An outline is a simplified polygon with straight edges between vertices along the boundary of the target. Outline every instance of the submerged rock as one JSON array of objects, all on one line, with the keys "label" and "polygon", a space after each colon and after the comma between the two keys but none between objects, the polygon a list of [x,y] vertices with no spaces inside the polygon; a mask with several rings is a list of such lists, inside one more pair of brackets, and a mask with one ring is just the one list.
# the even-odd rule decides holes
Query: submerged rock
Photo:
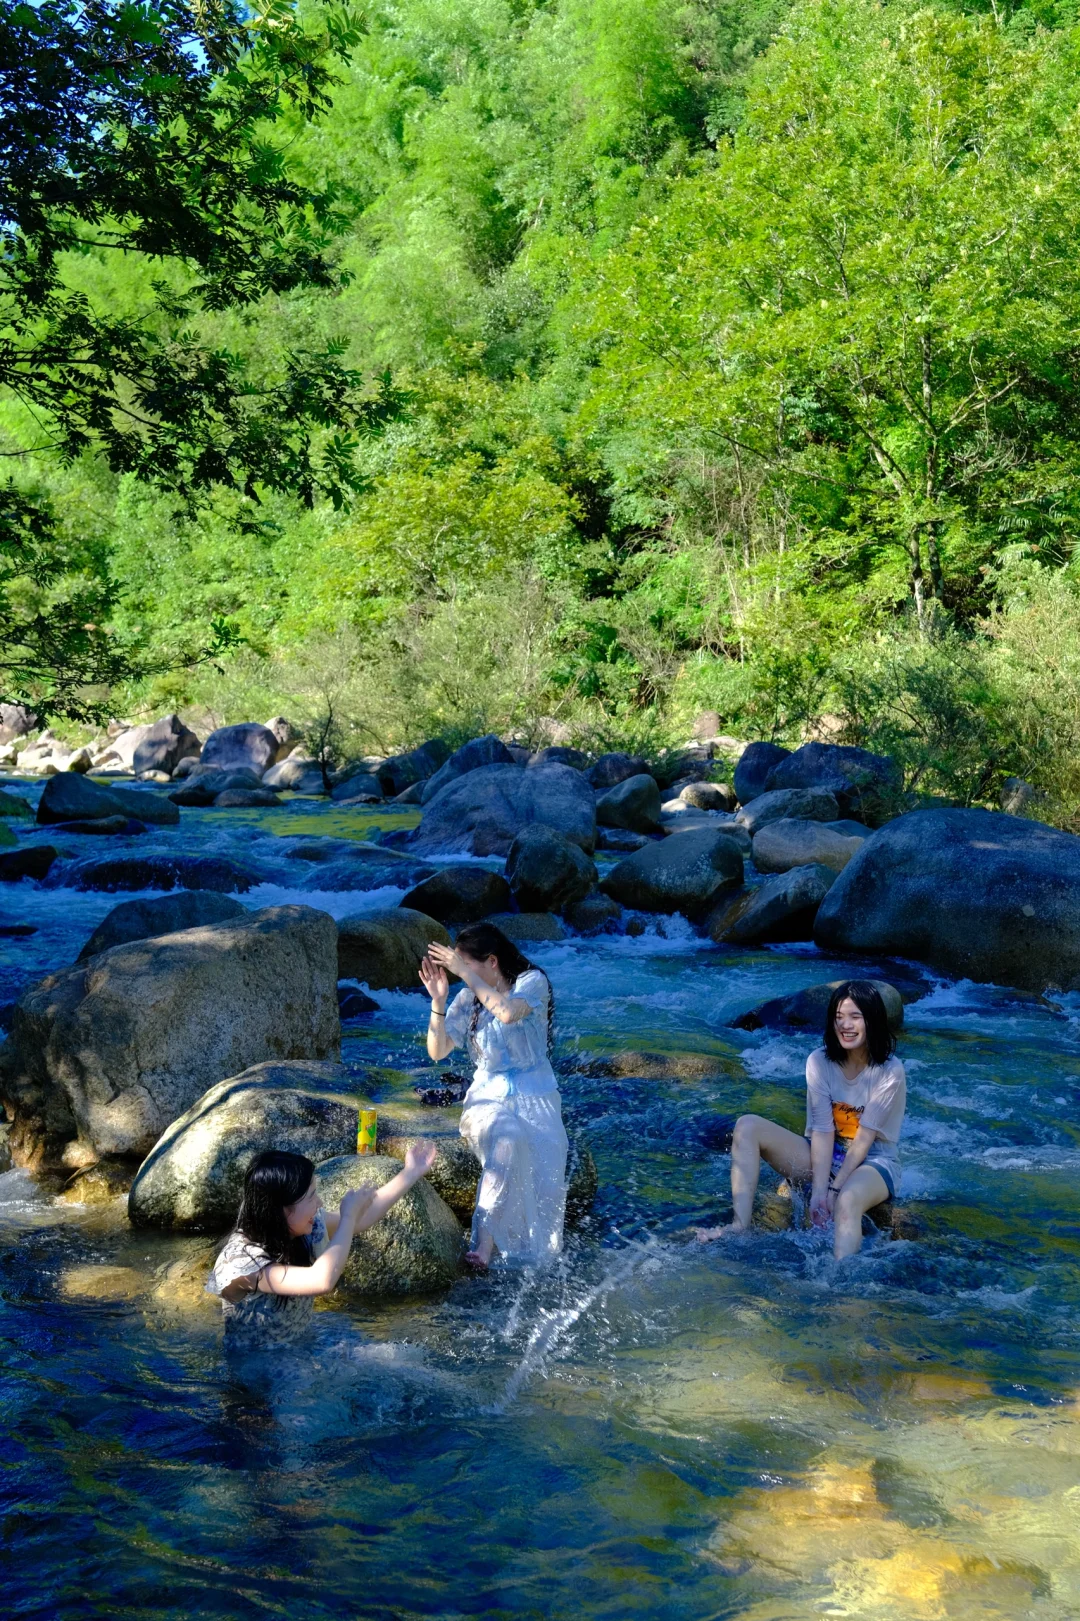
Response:
[{"label": "submerged rock", "polygon": [[660,824],[661,797],[659,788],[654,778],[645,772],[622,781],[600,795],[597,800],[596,809],[597,822],[603,825],[645,834],[657,831]]},{"label": "submerged rock", "polygon": [[258,723],[241,723],[219,728],[211,733],[202,749],[201,762],[203,766],[223,768],[246,767],[260,776],[276,763],[280,741],[269,728]]},{"label": "submerged rock", "polygon": [[339,982],[337,990],[339,1011],[339,1017],[343,1023],[379,1011],[381,1004],[358,988],[345,982]]},{"label": "submerged rock", "polygon": [[321,891],[368,892],[385,888],[408,890],[434,876],[437,869],[428,862],[377,845],[353,845],[347,856],[315,868],[305,879],[305,887]]},{"label": "submerged rock", "polygon": [[77,961],[82,961],[120,944],[179,932],[196,927],[252,915],[244,906],[224,895],[208,891],[181,891],[158,899],[126,901],[114,907],[99,924],[78,954]]},{"label": "submerged rock", "polygon": [[150,789],[125,789],[111,786],[107,788],[78,773],[60,772],[48,779],[38,804],[37,822],[41,825],[116,816],[131,817],[154,825],[171,826],[179,823],[179,809],[167,798],[163,798]]},{"label": "submerged rock", "polygon": [[893,820],[870,837],[834,885],[818,916],[814,939],[830,949],[891,954],[926,962],[944,973],[1034,991],[1080,989],[1080,838],[1037,822],[983,810],[937,809],[912,812]]},{"label": "submerged rock", "polygon": [[750,744],[744,749],[736,766],[733,778],[733,785],[736,796],[741,805],[745,805],[765,792],[767,780],[771,771],[784,760],[790,757],[790,751],[772,742],[756,742]]},{"label": "submerged rock", "polygon": [[478,921],[492,912],[508,909],[512,899],[510,886],[502,875],[480,868],[463,865],[442,869],[420,883],[403,897],[401,905],[437,919],[448,927],[455,928]]},{"label": "submerged rock", "polygon": [[[506,862],[506,877],[520,911],[557,911],[582,900],[592,891],[597,881],[597,870],[593,862],[578,845],[550,827],[534,826],[523,829],[511,845]],[[502,905],[490,907],[488,911],[501,911],[509,909],[509,897]]]},{"label": "submerged rock", "polygon": [[137,855],[82,859],[50,872],[48,886],[107,892],[183,888],[193,890],[210,890],[222,893],[244,893],[263,880],[260,875],[242,868],[225,858],[156,852]]},{"label": "submerged rock", "polygon": [[736,820],[753,837],[767,824],[781,820],[815,821],[824,823],[836,820],[841,811],[833,793],[816,789],[803,790],[793,789],[765,793],[757,797],[737,813]]},{"label": "submerged rock", "polygon": [[301,1061],[260,1063],[210,1088],[164,1132],[138,1170],[129,1194],[128,1213],[133,1225],[180,1231],[223,1232],[235,1221],[248,1168],[256,1154],[272,1148],[304,1155],[316,1162],[355,1151],[359,1106],[367,1101],[354,1093],[341,1064]]},{"label": "submerged rock", "polygon": [[760,886],[746,890],[712,913],[707,925],[710,938],[719,943],[748,945],[813,939],[815,917],[823,899],[836,879],[836,874],[820,863],[794,868],[766,879]]},{"label": "submerged rock", "polygon": [[409,845],[421,854],[454,852],[505,856],[523,827],[538,824],[551,827],[591,854],[596,838],[595,797],[583,774],[567,766],[547,766],[535,769],[506,764],[480,767],[453,781],[424,804],[421,824]]},{"label": "submerged rock", "polygon": [[52,824],[51,832],[62,835],[119,836],[138,836],[149,832],[147,825],[140,820],[119,815],[69,822]]},{"label": "submerged rock", "polygon": [[336,978],[357,980],[372,989],[420,990],[419,966],[431,942],[451,945],[450,937],[442,922],[411,908],[399,907],[356,913],[341,919],[338,924],[338,972]]},{"label": "submerged rock", "polygon": [[[385,1218],[355,1240],[339,1286],[346,1292],[363,1297],[398,1297],[448,1288],[460,1273],[465,1240],[460,1223],[426,1178],[422,1179],[390,1211]],[[319,1182],[325,1205],[334,1208],[349,1189],[382,1186],[401,1171],[402,1161],[383,1155],[344,1155],[318,1165]]]},{"label": "submerged rock", "polygon": [[277,794],[270,788],[261,787],[256,789],[248,788],[233,788],[224,790],[214,798],[213,804],[216,809],[237,808],[267,808],[279,805],[281,802]]},{"label": "submerged rock", "polygon": [[783,873],[797,866],[818,863],[828,867],[835,873],[840,873],[858,852],[869,835],[869,829],[860,828],[857,837],[839,833],[827,823],[787,818],[765,824],[754,836],[752,849],[754,865],[762,874]]},{"label": "submerged rock", "polygon": [[341,1039],[337,1003],[336,929],[326,913],[287,905],[169,935],[120,945],[51,976],[26,991],[16,1004],[11,1035],[0,1050],[0,1092],[13,1119],[11,1140],[14,1162],[31,1168],[56,1163],[87,1163],[100,1156],[145,1156],[168,1125],[212,1085],[266,1059],[337,1058]]},{"label": "submerged rock", "polygon": [[427,781],[420,801],[426,804],[453,780],[480,768],[496,764],[513,764],[513,757],[499,738],[492,733],[472,740],[453,753]]},{"label": "submerged rock", "polygon": [[720,893],[743,883],[743,859],[737,847],[721,828],[671,834],[661,842],[651,843],[618,864],[601,882],[602,891],[624,906],[637,910],[667,913],[681,912],[690,917],[700,916]]}]

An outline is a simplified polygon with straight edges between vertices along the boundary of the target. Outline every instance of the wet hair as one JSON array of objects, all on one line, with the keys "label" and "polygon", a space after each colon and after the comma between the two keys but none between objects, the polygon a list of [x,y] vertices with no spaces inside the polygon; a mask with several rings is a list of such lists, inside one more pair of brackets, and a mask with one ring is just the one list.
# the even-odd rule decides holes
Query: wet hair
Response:
[{"label": "wet hair", "polygon": [[313,1261],[309,1236],[292,1234],[289,1229],[284,1209],[302,1198],[311,1186],[315,1171],[312,1161],[300,1154],[271,1150],[260,1153],[252,1162],[245,1176],[243,1197],[236,1223],[237,1231],[267,1253],[276,1262],[291,1265],[308,1266]]},{"label": "wet hair", "polygon": [[895,1038],[890,1028],[884,1002],[875,985],[867,981],[853,980],[843,982],[834,989],[830,998],[825,1020],[824,1045],[827,1056],[835,1063],[842,1064],[847,1055],[838,1038],[835,1026],[837,1012],[842,1002],[849,999],[858,1007],[865,1021],[867,1046],[871,1063],[884,1064],[896,1048]]},{"label": "wet hair", "polygon": [[[521,975],[533,971],[540,972],[547,983],[549,993],[547,1044],[549,1056],[554,1046],[554,997],[549,977],[542,969],[538,969],[498,927],[489,923],[476,923],[462,928],[456,937],[455,946],[457,950],[474,961],[483,962],[494,955],[501,975],[512,986]],[[473,1005],[467,1035],[468,1050],[476,1062],[479,1058],[475,1040],[476,1031],[483,1006],[477,997]]]}]

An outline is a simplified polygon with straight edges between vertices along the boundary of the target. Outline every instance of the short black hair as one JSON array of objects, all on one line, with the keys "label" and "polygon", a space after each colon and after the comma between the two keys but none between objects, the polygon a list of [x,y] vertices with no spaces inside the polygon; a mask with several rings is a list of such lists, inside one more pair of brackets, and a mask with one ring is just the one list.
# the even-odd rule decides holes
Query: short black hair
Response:
[{"label": "short black hair", "polygon": [[838,1008],[843,1001],[849,999],[855,1003],[865,1019],[867,1044],[871,1062],[879,1065],[885,1063],[895,1049],[896,1041],[889,1024],[887,1012],[881,994],[871,981],[853,980],[840,983],[833,991],[829,1001],[825,1022],[824,1045],[827,1056],[835,1063],[842,1064],[847,1056],[837,1037],[835,1023]]}]

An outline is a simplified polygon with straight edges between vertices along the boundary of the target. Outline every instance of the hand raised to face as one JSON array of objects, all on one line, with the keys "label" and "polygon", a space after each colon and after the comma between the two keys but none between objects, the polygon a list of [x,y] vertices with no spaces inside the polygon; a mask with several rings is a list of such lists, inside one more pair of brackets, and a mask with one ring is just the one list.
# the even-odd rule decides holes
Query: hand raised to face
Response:
[{"label": "hand raised to face", "polygon": [[449,991],[449,979],[445,968],[426,954],[420,965],[419,976],[432,1001],[445,1001]]}]

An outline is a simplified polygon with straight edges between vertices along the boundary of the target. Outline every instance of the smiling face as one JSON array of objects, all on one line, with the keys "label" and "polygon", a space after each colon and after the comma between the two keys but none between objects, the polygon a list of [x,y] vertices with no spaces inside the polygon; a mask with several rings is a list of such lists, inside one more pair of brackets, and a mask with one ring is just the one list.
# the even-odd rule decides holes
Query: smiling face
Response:
[{"label": "smiling face", "polygon": [[313,1178],[307,1192],[297,1201],[284,1207],[284,1212],[289,1231],[294,1237],[302,1237],[311,1234],[320,1206],[320,1200],[317,1179]]},{"label": "smiling face", "polygon": [[846,1053],[854,1053],[866,1048],[867,1042],[866,1024],[864,1016],[857,1004],[850,998],[844,998],[838,1006],[835,1017],[835,1031],[840,1045]]}]

